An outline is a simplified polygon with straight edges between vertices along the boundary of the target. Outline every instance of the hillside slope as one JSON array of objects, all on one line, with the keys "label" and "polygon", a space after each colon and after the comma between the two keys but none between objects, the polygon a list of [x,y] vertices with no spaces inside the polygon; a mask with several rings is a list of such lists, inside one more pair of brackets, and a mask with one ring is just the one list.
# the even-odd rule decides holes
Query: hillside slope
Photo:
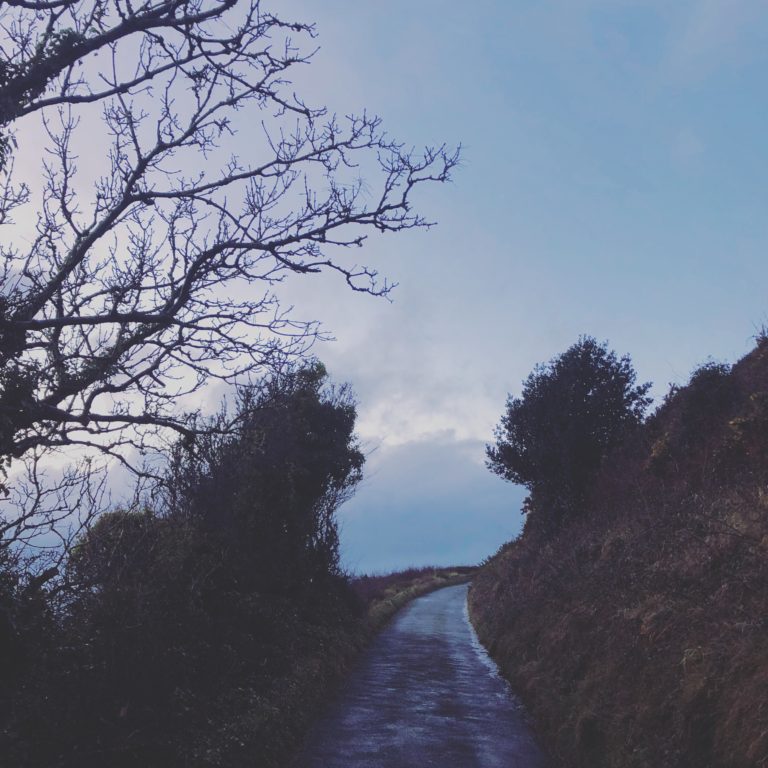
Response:
[{"label": "hillside slope", "polygon": [[694,374],[688,386],[673,392],[622,453],[605,463],[585,517],[563,529],[553,541],[539,538],[531,531],[503,548],[476,576],[470,594],[471,614],[480,636],[529,707],[544,745],[551,749],[554,764],[568,767],[751,768],[768,765],[768,341],[762,339],[756,349],[732,368],[708,364]]}]

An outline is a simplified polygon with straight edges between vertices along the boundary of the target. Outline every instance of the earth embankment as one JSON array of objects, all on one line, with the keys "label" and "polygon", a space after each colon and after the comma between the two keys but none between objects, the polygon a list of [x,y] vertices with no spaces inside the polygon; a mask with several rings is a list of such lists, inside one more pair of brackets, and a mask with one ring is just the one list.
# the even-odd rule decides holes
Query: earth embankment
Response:
[{"label": "earth embankment", "polygon": [[631,443],[605,464],[585,514],[549,538],[528,534],[502,548],[475,577],[470,593],[470,611],[479,635],[530,711],[543,743],[552,751],[556,764],[570,768],[754,768],[768,765],[768,342],[761,340],[754,351],[732,367],[709,365],[696,372],[688,386],[674,391]]}]

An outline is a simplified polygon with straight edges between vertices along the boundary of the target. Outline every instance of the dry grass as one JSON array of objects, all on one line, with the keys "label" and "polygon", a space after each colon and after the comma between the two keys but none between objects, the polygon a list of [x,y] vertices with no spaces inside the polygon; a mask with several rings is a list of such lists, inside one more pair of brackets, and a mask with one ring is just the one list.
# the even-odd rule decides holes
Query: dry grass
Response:
[{"label": "dry grass", "polygon": [[451,568],[426,567],[376,576],[366,576],[355,579],[352,583],[353,588],[368,605],[367,613],[369,626],[372,631],[377,631],[402,607],[415,598],[444,587],[469,581],[477,569],[473,567],[462,566]]}]

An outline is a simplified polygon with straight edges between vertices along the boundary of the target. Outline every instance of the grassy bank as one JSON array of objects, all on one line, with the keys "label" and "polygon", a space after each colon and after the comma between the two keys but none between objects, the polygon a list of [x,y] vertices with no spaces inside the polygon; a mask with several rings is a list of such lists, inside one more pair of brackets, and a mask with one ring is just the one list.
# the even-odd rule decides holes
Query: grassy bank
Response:
[{"label": "grassy bank", "polygon": [[506,546],[479,571],[470,590],[470,613],[480,636],[531,712],[543,745],[551,751],[554,765],[583,768],[755,768],[768,765],[768,386],[768,343],[763,339],[755,350],[732,368],[710,365],[696,373],[687,387],[672,392],[634,441],[604,466],[585,516],[549,538],[527,535]]},{"label": "grassy bank", "polygon": [[429,567],[409,570],[376,576],[364,576],[353,580],[352,587],[366,606],[366,620],[368,632],[374,632],[382,628],[397,611],[411,600],[440,588],[469,581],[477,569],[473,567],[463,566],[452,568],[441,568]]}]

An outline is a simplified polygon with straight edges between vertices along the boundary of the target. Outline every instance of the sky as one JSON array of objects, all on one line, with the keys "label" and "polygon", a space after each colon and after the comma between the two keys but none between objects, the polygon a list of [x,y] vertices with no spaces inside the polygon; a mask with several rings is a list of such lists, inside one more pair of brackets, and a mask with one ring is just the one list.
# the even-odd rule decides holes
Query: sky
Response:
[{"label": "sky", "polygon": [[[768,105],[764,78],[768,67],[768,6],[756,0],[537,0],[455,2],[451,0],[392,0],[386,2],[282,0],[279,15],[317,24],[317,54],[292,77],[297,94],[342,116],[365,109],[381,116],[388,132],[408,146],[462,145],[462,160],[450,183],[417,189],[416,208],[438,226],[370,239],[358,258],[398,284],[389,301],[353,293],[334,275],[304,276],[280,287],[280,296],[301,318],[319,320],[336,339],[314,348],[336,381],[348,381],[358,395],[358,437],[368,455],[365,480],[340,514],[344,565],[352,572],[383,571],[415,565],[476,563],[521,531],[524,492],[488,472],[483,457],[509,393],[516,395],[532,367],[564,351],[582,334],[590,334],[631,356],[641,381],[653,381],[657,399],[707,359],[734,361],[750,350],[755,335],[768,321]],[[34,128],[20,137],[19,162],[35,173],[41,158]],[[241,125],[231,144],[239,153],[259,154],[251,125]],[[102,155],[90,145],[80,161],[98,174]],[[222,392],[214,388],[208,397],[213,408]]]},{"label": "sky", "polygon": [[352,382],[359,399],[359,433],[369,454],[367,479],[341,513],[343,558],[352,571],[379,571],[416,564],[478,562],[520,531],[523,491],[495,477],[484,466],[484,449],[503,410],[507,393],[516,394],[534,364],[553,358],[586,332],[631,355],[641,380],[652,381],[657,399],[708,358],[733,362],[749,350],[760,327],[768,321],[768,216],[768,105],[764,89],[768,60],[768,9],[763,2],[744,0],[683,2],[571,0],[456,3],[433,0],[364,3],[336,0],[314,3],[291,0],[281,13],[317,23],[319,51],[297,85],[339,114],[366,108],[379,114],[392,135],[409,144],[462,143],[464,157],[451,185],[422,191],[419,207],[439,225],[428,232],[409,232],[369,244],[364,259],[399,284],[390,302],[350,294],[332,281],[302,282],[290,296],[299,311],[321,319],[337,340],[316,349],[336,379]]}]

